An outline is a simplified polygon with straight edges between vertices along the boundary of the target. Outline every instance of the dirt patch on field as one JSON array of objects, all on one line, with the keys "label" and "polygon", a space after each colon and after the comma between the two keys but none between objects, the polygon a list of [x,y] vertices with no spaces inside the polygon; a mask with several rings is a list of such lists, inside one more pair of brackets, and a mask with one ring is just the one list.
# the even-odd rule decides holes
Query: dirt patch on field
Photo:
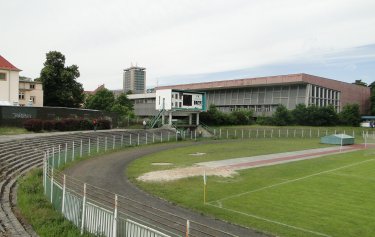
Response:
[{"label": "dirt patch on field", "polygon": [[146,182],[159,182],[172,181],[184,178],[198,176],[203,176],[205,171],[207,176],[212,176],[212,175],[224,177],[232,177],[237,173],[233,169],[221,168],[211,168],[196,166],[191,166],[193,167],[179,168],[169,170],[155,171],[146,173],[137,178],[138,180]]}]

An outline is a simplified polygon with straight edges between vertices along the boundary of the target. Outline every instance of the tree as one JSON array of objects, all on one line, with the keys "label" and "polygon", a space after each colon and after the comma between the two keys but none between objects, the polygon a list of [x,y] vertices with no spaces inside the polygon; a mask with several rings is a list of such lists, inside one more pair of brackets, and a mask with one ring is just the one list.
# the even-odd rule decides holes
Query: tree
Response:
[{"label": "tree", "polygon": [[127,96],[127,94],[123,93],[121,93],[117,98],[115,102],[115,104],[121,105],[127,107],[128,110],[133,110],[133,103]]},{"label": "tree", "polygon": [[307,125],[308,120],[307,122],[308,115],[307,117],[308,112],[307,108],[305,104],[298,104],[295,108],[295,109],[291,111],[292,117],[295,123],[299,125]]},{"label": "tree", "polygon": [[360,113],[359,106],[358,104],[346,104],[343,108],[343,109],[339,114],[340,121],[343,125],[358,126],[359,126],[361,119]]},{"label": "tree", "polygon": [[78,66],[74,65],[65,67],[65,57],[62,53],[55,51],[51,51],[46,54],[46,60],[43,68],[41,71],[39,80],[43,83],[44,99],[44,105],[49,106],[76,107],[80,107],[80,106],[84,99],[83,89],[82,84],[77,82],[76,80],[80,75],[78,68]]},{"label": "tree", "polygon": [[90,109],[102,110],[105,111],[110,112],[115,102],[115,98],[113,92],[109,91],[109,90],[104,88],[98,91],[93,95],[88,96],[85,103],[85,108]]},{"label": "tree", "polygon": [[276,109],[272,117],[273,123],[274,124],[278,126],[284,126],[292,124],[292,117],[290,112],[284,105],[280,104],[279,104]]},{"label": "tree", "polygon": [[355,80],[355,82],[351,84],[353,84],[367,87],[368,86],[366,82],[362,82],[362,81],[360,78],[359,80]]}]

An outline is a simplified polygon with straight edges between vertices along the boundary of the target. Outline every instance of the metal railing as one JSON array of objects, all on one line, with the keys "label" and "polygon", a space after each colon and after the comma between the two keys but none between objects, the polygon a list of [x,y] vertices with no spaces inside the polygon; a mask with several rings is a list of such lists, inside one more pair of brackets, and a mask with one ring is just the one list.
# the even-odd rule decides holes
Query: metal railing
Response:
[{"label": "metal railing", "polygon": [[127,197],[115,194],[108,191],[83,182],[72,177],[66,175],[58,169],[79,158],[128,146],[135,146],[156,143],[181,140],[178,138],[189,139],[196,139],[196,133],[193,132],[181,134],[168,131],[149,132],[145,130],[137,133],[132,133],[128,132],[116,135],[106,136],[90,137],[69,142],[52,147],[45,152],[45,157],[43,171],[43,181],[45,194],[56,210],[60,211],[64,216],[84,232],[88,232],[101,236],[124,236],[129,237],[133,236],[144,237],[170,237],[185,236],[196,237],[200,236],[207,237],[214,237],[218,236],[231,237],[235,235],[221,231],[176,215]]}]

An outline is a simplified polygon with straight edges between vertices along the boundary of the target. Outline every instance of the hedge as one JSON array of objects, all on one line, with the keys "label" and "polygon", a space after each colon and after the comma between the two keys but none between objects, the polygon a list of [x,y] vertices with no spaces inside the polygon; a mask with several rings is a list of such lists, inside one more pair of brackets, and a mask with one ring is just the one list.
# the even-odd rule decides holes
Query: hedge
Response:
[{"label": "hedge", "polygon": [[[68,119],[56,120],[51,120],[31,119],[24,122],[24,128],[29,131],[38,132],[43,130],[48,131],[71,131],[88,130],[92,130],[95,128],[94,124],[92,120],[84,119],[78,119],[66,118]],[[111,121],[104,119],[98,119],[96,125],[96,129],[111,129]]]}]

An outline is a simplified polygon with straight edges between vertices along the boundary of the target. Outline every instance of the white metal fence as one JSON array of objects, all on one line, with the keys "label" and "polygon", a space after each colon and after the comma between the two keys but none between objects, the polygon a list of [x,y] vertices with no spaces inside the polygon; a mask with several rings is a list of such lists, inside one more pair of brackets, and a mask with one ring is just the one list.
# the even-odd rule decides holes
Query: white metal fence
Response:
[{"label": "white metal fence", "polygon": [[[166,130],[151,132],[145,130],[137,132],[121,132],[98,136],[94,133],[83,137],[79,139],[75,138],[70,141],[52,147],[45,152],[44,172],[43,181],[45,194],[56,210],[60,211],[69,220],[81,229],[82,234],[85,231],[101,236],[149,237],[202,236],[236,236],[186,219],[144,204],[85,183],[65,175],[57,169],[78,158],[121,148],[127,146],[135,146],[161,142],[176,141],[183,139],[197,140],[197,132],[190,132],[176,133]],[[375,131],[361,130],[344,131],[325,129],[292,129],[288,128],[274,129],[261,129],[254,128],[250,129],[217,129],[212,131],[217,138],[226,139],[287,138],[314,138],[334,133],[345,133],[350,135],[366,137]]]},{"label": "white metal fence", "polygon": [[211,237],[218,236],[231,237],[236,235],[228,233],[194,222],[140,202],[110,192],[65,175],[59,169],[66,164],[79,158],[128,146],[134,146],[160,142],[175,141],[182,139],[197,139],[197,134],[194,132],[178,134],[165,130],[160,132],[150,133],[146,131],[142,131],[135,133],[126,132],[117,134],[111,134],[107,136],[99,136],[89,135],[80,139],[75,139],[50,148],[45,153],[44,171],[43,181],[45,194],[53,205],[55,209],[60,211],[69,220],[82,230],[80,232],[87,232],[95,234],[99,236],[118,237],[122,236],[129,237],[170,237],[183,236],[198,237],[198,236]]}]

